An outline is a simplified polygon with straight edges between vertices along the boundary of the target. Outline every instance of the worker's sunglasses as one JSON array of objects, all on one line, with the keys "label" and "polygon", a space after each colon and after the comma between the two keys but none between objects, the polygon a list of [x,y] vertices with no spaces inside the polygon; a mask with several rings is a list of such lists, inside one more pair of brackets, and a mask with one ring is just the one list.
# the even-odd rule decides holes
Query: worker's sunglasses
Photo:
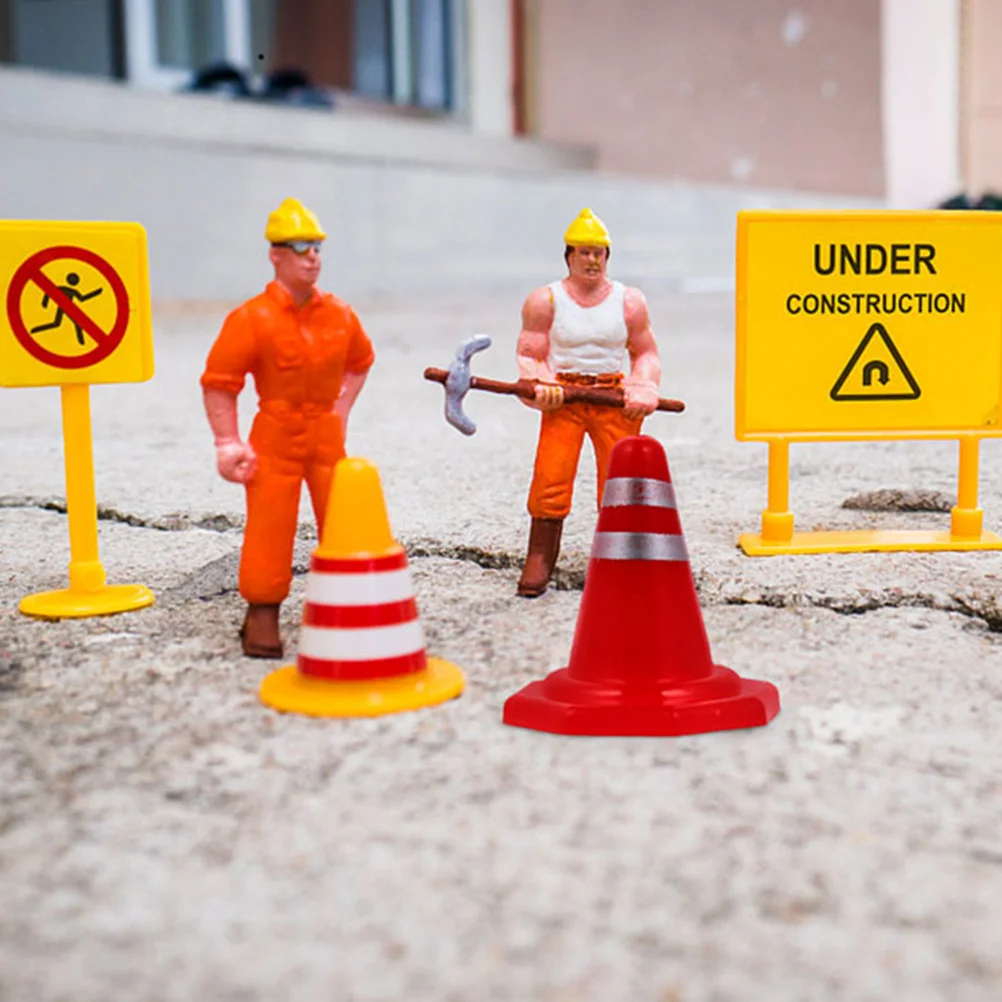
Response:
[{"label": "worker's sunglasses", "polygon": [[316,240],[295,240],[275,243],[271,246],[290,249],[296,254],[300,256],[305,255],[310,249],[314,249],[319,253],[322,246],[322,241]]}]

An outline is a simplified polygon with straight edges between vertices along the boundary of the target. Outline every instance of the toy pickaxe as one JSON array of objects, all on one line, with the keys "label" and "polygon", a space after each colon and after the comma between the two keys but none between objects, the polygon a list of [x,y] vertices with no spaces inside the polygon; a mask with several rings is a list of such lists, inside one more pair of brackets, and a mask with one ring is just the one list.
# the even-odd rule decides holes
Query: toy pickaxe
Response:
[{"label": "toy pickaxe", "polygon": [[[430,367],[423,372],[426,379],[443,383],[446,392],[445,411],[446,420],[466,436],[476,432],[476,424],[463,412],[463,401],[470,388],[529,399],[535,398],[536,381],[523,379],[510,383],[470,376],[470,360],[472,355],[489,347],[492,342],[488,335],[477,335],[460,344],[448,370]],[[622,389],[612,388],[606,389],[585,386],[565,385],[563,389],[565,403],[585,403],[616,407],[623,407],[624,397]],[[659,399],[657,410],[679,412],[684,410],[684,404],[681,400]]]}]

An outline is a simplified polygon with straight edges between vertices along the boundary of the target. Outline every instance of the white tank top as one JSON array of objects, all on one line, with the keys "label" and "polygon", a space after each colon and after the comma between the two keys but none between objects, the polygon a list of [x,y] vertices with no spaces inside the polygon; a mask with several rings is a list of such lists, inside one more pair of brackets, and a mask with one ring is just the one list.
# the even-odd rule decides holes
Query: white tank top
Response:
[{"label": "white tank top", "polygon": [[586,374],[618,373],[624,371],[624,357],[627,341],[627,330],[624,312],[625,285],[615,280],[607,297],[600,303],[592,307],[582,307],[573,300],[563,286],[563,282],[558,280],[548,286],[553,295],[554,315],[549,335],[549,350],[548,363],[552,372],[570,372]]}]

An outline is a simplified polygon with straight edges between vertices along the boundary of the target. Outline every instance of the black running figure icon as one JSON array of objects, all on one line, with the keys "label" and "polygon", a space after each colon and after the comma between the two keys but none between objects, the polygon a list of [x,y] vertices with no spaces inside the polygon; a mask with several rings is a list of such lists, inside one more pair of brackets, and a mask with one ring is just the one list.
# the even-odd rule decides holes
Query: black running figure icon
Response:
[{"label": "black running figure icon", "polygon": [[[75,288],[79,283],[80,279],[76,273],[72,272],[66,276],[66,285],[56,286],[70,301],[84,302],[97,296],[102,292],[102,286],[88,293],[83,293]],[[57,310],[53,322],[37,326],[31,329],[30,333],[34,334],[61,327],[65,315],[63,309],[57,305]],[[78,344],[85,345],[84,335],[80,325],[74,322]],[[41,306],[45,308],[49,305],[50,299],[49,295],[45,294]]]}]

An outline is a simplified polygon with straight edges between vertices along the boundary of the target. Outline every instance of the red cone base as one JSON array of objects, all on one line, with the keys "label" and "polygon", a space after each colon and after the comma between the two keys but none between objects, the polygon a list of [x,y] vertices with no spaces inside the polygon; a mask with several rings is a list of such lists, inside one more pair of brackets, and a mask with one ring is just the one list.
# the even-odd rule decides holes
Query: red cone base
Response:
[{"label": "red cone base", "polygon": [[672,736],[764,726],[779,712],[778,691],[769,683],[743,679],[727,667],[713,666],[712,675],[698,682],[657,687],[579,681],[571,678],[567,667],[554,672],[544,680],[533,682],[506,701],[503,716],[505,724],[567,735]]},{"label": "red cone base", "polygon": [[505,704],[502,718],[506,724],[562,734],[671,736],[766,725],[779,711],[779,694],[770,683],[742,678],[728,668],[713,663],[689,563],[664,450],[654,438],[637,435],[620,441],[613,450],[569,664],[512,696]]}]

